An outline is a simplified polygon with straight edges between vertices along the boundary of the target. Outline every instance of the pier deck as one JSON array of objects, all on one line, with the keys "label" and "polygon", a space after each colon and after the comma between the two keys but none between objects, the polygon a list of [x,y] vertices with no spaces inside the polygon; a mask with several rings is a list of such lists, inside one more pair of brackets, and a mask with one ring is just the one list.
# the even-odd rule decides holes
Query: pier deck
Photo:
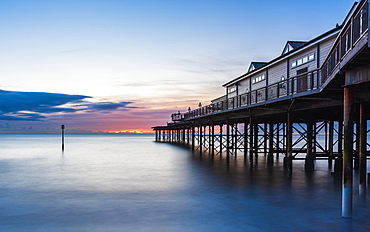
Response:
[{"label": "pier deck", "polygon": [[256,65],[252,63],[248,72],[224,84],[226,94],[214,100],[208,105],[192,110],[171,114],[172,122],[164,126],[155,126],[156,142],[169,142],[185,144],[200,154],[224,155],[228,161],[230,156],[242,154],[252,166],[255,157],[262,153],[268,156],[267,162],[272,163],[274,154],[285,154],[284,162],[287,174],[292,175],[293,159],[305,159],[305,171],[314,171],[316,159],[326,158],[330,167],[334,164],[334,172],[343,172],[343,190],[342,217],[351,217],[352,177],[353,167],[360,172],[359,194],[366,195],[367,159],[370,148],[368,137],[370,128],[368,122],[370,115],[370,76],[369,5],[368,0],[364,0],[354,5],[341,25],[307,42],[303,42],[297,47],[285,52],[274,60]]}]

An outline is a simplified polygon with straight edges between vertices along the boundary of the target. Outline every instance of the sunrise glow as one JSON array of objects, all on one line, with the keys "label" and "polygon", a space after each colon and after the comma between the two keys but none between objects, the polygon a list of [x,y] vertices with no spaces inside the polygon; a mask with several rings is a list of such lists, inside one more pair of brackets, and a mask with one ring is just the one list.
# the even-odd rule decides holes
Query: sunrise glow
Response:
[{"label": "sunrise glow", "polygon": [[137,129],[130,129],[128,130],[115,130],[103,131],[106,133],[114,133],[118,134],[121,133],[126,134],[124,133],[133,134],[153,134],[154,132],[153,130],[149,130]]}]

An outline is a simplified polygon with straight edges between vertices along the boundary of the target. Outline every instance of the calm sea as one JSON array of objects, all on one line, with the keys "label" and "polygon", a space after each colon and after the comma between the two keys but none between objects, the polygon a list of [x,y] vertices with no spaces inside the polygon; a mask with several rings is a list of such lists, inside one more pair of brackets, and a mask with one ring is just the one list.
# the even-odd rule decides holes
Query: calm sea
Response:
[{"label": "calm sea", "polygon": [[353,220],[341,219],[341,183],[340,176],[331,174],[326,161],[317,161],[316,171],[312,174],[306,174],[303,170],[303,161],[294,161],[294,173],[290,179],[285,175],[282,166],[282,157],[275,159],[274,167],[267,167],[264,156],[260,155],[257,165],[252,170],[241,156],[232,159],[228,165],[223,157],[216,156],[214,160],[203,154],[202,158],[188,150],[171,144],[153,142],[154,135],[67,135],[65,151],[61,152],[60,135],[7,135],[1,134],[0,141],[0,231],[159,231],[331,231],[370,231],[370,200],[360,199],[355,188]]}]

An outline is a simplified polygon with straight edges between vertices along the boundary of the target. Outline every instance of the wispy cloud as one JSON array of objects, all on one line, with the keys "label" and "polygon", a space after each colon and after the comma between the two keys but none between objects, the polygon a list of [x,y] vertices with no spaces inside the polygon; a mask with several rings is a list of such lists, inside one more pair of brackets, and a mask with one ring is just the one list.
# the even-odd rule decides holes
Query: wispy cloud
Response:
[{"label": "wispy cloud", "polygon": [[127,106],[132,103],[134,102],[121,102],[117,103],[111,102],[99,102],[97,103],[91,103],[84,105],[87,106],[87,110],[92,111],[99,111],[107,113],[113,110],[126,110],[132,108],[136,108],[138,107]]},{"label": "wispy cloud", "polygon": [[107,101],[103,102],[89,102],[85,100],[90,98],[90,96],[80,95],[72,95],[55,93],[39,92],[28,92],[10,91],[0,90],[0,114],[1,112],[0,120],[11,121],[43,121],[48,119],[48,116],[59,113],[96,112],[106,113],[117,110],[125,110],[137,107],[129,106],[132,102],[126,102],[124,101],[116,103]]}]

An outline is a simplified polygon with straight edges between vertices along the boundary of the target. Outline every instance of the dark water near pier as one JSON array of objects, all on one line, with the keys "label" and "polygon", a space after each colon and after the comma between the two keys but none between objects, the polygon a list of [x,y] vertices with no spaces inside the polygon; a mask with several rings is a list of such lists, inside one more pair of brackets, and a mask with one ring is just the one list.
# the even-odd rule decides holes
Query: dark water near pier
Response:
[{"label": "dark water near pier", "polygon": [[187,150],[170,144],[153,142],[153,136],[133,135],[67,135],[65,153],[60,152],[60,135],[0,135],[0,231],[246,231],[370,231],[370,200],[360,199],[355,185],[353,219],[341,219],[341,183],[340,176],[332,175],[327,166],[327,161],[317,161],[315,173],[308,175],[303,170],[303,161],[294,161],[294,173],[290,179],[285,175],[282,166],[282,158],[276,159],[273,167],[268,167],[264,156],[260,155],[257,164],[253,170],[244,161],[242,156],[231,159],[229,165],[217,155],[213,161],[205,155],[201,159]]}]

